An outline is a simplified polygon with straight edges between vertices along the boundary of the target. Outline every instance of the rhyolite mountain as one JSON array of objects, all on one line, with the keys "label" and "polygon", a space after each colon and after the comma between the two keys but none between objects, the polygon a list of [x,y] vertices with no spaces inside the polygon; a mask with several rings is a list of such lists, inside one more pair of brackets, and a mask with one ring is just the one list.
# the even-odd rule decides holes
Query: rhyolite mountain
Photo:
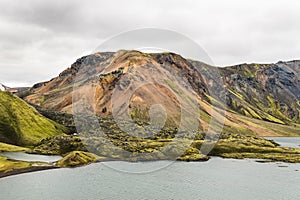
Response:
[{"label": "rhyolite mountain", "polygon": [[0,142],[23,146],[30,146],[35,145],[43,139],[63,134],[67,130],[63,126],[53,121],[46,118],[42,115],[34,108],[28,104],[18,97],[8,92],[0,91]]},{"label": "rhyolite mountain", "polygon": [[[300,162],[300,150],[295,148],[283,148],[273,141],[256,136],[299,136],[300,131],[299,108],[299,83],[300,61],[280,62],[273,64],[244,64],[222,68],[211,66],[199,61],[187,59],[173,53],[146,53],[122,50],[117,52],[96,53],[82,57],[56,77],[48,81],[36,84],[30,89],[17,92],[18,97],[12,93],[0,91],[0,151],[25,151],[33,153],[65,156],[59,162],[50,164],[46,162],[43,169],[57,167],[78,166],[98,161],[112,160],[138,161],[153,160],[207,161],[212,156],[241,159],[245,158],[262,159],[270,161]],[[0,157],[0,177],[23,170],[35,170],[33,163],[20,163]],[[78,114],[77,117],[83,116],[83,123],[76,127],[74,113]],[[117,119],[127,113],[134,123]],[[180,129],[181,122],[185,122],[185,126],[191,128],[191,132]],[[211,140],[220,133],[217,144]],[[6,143],[29,147],[23,149]],[[97,123],[101,125],[101,131],[98,131]],[[71,134],[76,131],[80,134]]]},{"label": "rhyolite mountain", "polygon": [[[300,81],[299,77],[300,69],[300,61],[280,62],[273,64],[244,64],[221,68],[210,66],[202,62],[186,59],[174,53],[144,53],[137,51],[128,51],[123,50],[116,52],[96,53],[79,59],[67,69],[58,76],[49,81],[36,84],[30,90],[30,95],[23,98],[27,101],[48,110],[53,110],[58,112],[73,113],[72,106],[80,104],[79,99],[74,99],[74,94],[79,95],[93,94],[84,98],[91,106],[82,108],[105,117],[112,117],[111,99],[115,87],[128,94],[132,93],[130,100],[129,110],[132,118],[139,117],[147,120],[149,116],[149,111],[152,104],[161,104],[166,109],[169,122],[179,125],[180,103],[168,89],[158,84],[148,84],[134,91],[134,84],[140,80],[163,81],[177,94],[184,93],[189,97],[195,95],[200,106],[200,115],[199,124],[202,130],[207,130],[211,119],[211,104],[215,105],[219,115],[215,118],[222,124],[221,115],[222,111],[226,109],[224,132],[247,133],[264,136],[297,135],[300,131]],[[188,87],[183,80],[173,80],[174,73],[179,74],[189,83]],[[220,94],[220,100],[210,95],[212,88],[216,94]],[[121,79],[125,80],[122,85],[117,82]],[[216,73],[220,75],[220,79],[214,77]],[[120,107],[119,113],[126,112]],[[91,78],[97,76],[97,79]]]}]

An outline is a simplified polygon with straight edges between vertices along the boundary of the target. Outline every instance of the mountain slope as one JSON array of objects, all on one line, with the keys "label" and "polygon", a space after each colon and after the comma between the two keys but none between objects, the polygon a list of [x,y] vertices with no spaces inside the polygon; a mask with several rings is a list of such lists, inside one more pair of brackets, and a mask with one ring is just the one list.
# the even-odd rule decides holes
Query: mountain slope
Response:
[{"label": "mountain slope", "polygon": [[[131,117],[148,122],[152,104],[161,104],[167,111],[169,123],[178,124],[178,117],[180,113],[180,104],[169,90],[157,84],[147,85],[135,90],[134,86],[142,80],[165,82],[176,95],[183,93],[190,97],[196,97],[197,101],[200,106],[200,115],[199,124],[202,131],[207,131],[211,118],[211,105],[213,101],[219,106],[218,114],[222,113],[227,105],[227,113],[223,132],[270,136],[289,135],[297,135],[300,131],[299,120],[300,103],[299,62],[293,62],[261,65],[257,64],[244,64],[230,67],[220,68],[213,67],[198,61],[188,60],[174,53],[161,53],[149,54],[136,51],[121,51],[116,52],[96,53],[79,59],[69,68],[64,71],[57,77],[47,82],[36,84],[31,90],[33,94],[26,97],[27,101],[47,109],[63,112],[72,113],[72,106],[77,106],[84,95],[90,106],[82,109],[107,117],[111,117],[113,113],[111,99],[114,89],[118,88],[122,93],[123,98],[131,93],[129,108]],[[209,92],[208,85],[222,97],[226,98],[226,106],[221,103],[219,99],[214,99]],[[119,106],[117,113],[124,113],[126,108]],[[172,78],[179,74],[183,77],[179,81]],[[214,73],[219,73],[222,80],[215,78]],[[127,80],[122,85],[118,84],[120,79]],[[218,120],[218,127],[222,125],[222,120]],[[74,93],[81,98],[73,98]]]},{"label": "mountain slope", "polygon": [[[289,124],[300,123],[300,86],[299,69],[300,61],[293,61],[289,62],[281,62],[274,64],[244,64],[217,69],[222,77],[223,81],[213,81],[216,89],[225,87],[227,92],[227,101],[226,103],[229,109],[238,113],[249,117],[282,124]],[[207,70],[215,68],[196,61],[190,61],[194,66],[204,68]],[[207,82],[211,80],[212,78],[208,76],[203,76],[208,79]]]},{"label": "mountain slope", "polygon": [[[263,65],[254,65],[238,66],[235,68],[231,68],[231,71],[224,69],[224,74],[227,73],[227,77],[231,78],[226,80],[226,82],[229,92],[231,93],[228,104],[230,108],[242,114],[256,118],[283,124],[294,122],[300,123],[300,117],[299,113],[300,109],[300,79],[296,74],[281,67],[277,64]],[[243,73],[236,73],[242,69]],[[238,97],[234,99],[232,96]],[[236,69],[240,67],[240,70]],[[241,99],[237,99],[241,97]]]},{"label": "mountain slope", "polygon": [[65,131],[64,127],[44,117],[40,114],[32,107],[27,104],[22,100],[16,96],[10,93],[0,91],[0,142],[24,146],[33,145],[41,141],[42,139],[60,134],[61,134]]}]

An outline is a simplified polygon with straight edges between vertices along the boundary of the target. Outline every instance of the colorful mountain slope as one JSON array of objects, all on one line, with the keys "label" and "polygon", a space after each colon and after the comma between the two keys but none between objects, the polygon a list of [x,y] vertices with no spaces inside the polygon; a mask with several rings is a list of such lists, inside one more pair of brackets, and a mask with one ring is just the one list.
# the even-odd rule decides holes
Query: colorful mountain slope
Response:
[{"label": "colorful mountain slope", "polygon": [[[126,51],[122,50],[117,52],[96,53],[79,59],[69,68],[64,71],[57,77],[47,82],[36,84],[31,90],[32,94],[26,97],[26,101],[40,106],[45,109],[63,112],[72,113],[74,107],[79,108],[83,98],[89,106],[81,106],[85,112],[96,113],[105,117],[110,117],[114,114],[123,114],[127,108],[121,106],[113,111],[111,100],[115,89],[122,91],[122,98],[131,95],[129,101],[129,112],[132,119],[149,122],[149,116],[151,112],[151,105],[158,104],[162,105],[168,114],[167,122],[178,125],[181,113],[180,104],[175,95],[186,94],[187,103],[192,96],[198,100],[200,116],[199,124],[203,132],[207,130],[211,121],[211,108],[213,103],[217,108],[217,122],[218,126],[223,126],[222,114],[226,108],[225,127],[223,131],[264,136],[281,135],[300,135],[299,117],[300,107],[300,95],[299,66],[300,62],[296,61],[292,62],[272,64],[245,64],[222,68],[213,67],[201,62],[186,59],[174,53],[159,53],[149,54],[136,51]],[[169,88],[162,87],[161,84],[149,84],[139,88],[135,88],[136,83],[143,83],[143,80],[167,84]],[[225,99],[217,99],[210,94],[212,90]],[[183,79],[174,79],[174,75]],[[214,76],[219,73],[220,79]],[[121,104],[123,100],[118,101],[114,102]]]}]

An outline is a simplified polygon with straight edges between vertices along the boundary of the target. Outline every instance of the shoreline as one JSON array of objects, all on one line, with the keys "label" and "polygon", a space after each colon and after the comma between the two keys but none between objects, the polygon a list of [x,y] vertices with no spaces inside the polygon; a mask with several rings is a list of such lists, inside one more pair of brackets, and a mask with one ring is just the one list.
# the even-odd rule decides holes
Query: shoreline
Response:
[{"label": "shoreline", "polygon": [[[94,162],[92,162],[88,164],[75,166],[73,167],[61,167],[53,165],[51,166],[33,166],[28,168],[18,169],[5,173],[0,173],[0,179],[5,178],[10,176],[14,176],[22,174],[35,172],[42,171],[60,169],[73,169],[93,164],[104,162],[119,161],[133,163],[143,162],[143,163],[159,161],[165,161],[184,162],[188,162],[186,163],[193,162],[199,162],[199,163],[203,162],[207,162],[211,160],[211,158],[219,158],[225,160],[231,159],[236,160],[252,160],[253,162],[262,163],[275,163],[279,161],[273,160],[262,159],[254,158],[246,158],[248,157],[242,158],[234,158],[218,156],[210,156],[209,159],[205,160],[191,161],[173,160],[163,159],[143,160],[133,161],[127,160],[123,160],[108,158],[102,158]],[[284,162],[282,163],[296,164],[300,164],[300,163],[296,163]]]},{"label": "shoreline", "polygon": [[[101,157],[91,153],[83,151],[74,151],[70,152],[64,156],[61,160],[49,163],[33,162],[29,165],[23,168],[15,168],[13,165],[9,170],[0,172],[0,178],[27,173],[51,169],[70,169],[88,165],[94,163],[116,161],[121,161],[133,163],[142,162],[146,162],[161,161],[165,160],[181,162],[205,162],[215,157],[223,159],[233,159],[237,160],[250,159],[254,160],[255,162],[264,163],[270,162],[273,163],[277,162],[292,163],[300,163],[300,148],[284,147],[276,146],[272,147],[262,143],[262,146],[248,146],[244,144],[240,144],[241,146],[236,145],[236,143],[224,140],[220,143],[216,145],[214,150],[207,156],[204,155],[199,157],[191,157],[171,159],[159,157],[154,158],[144,157],[113,158],[109,157]],[[5,157],[10,161],[15,162],[13,161],[24,162],[21,160],[16,160]],[[283,158],[283,154],[285,157]]]},{"label": "shoreline", "polygon": [[11,171],[4,173],[0,173],[0,179],[3,178],[10,176],[13,176],[21,174],[29,173],[34,172],[47,170],[54,169],[60,169],[60,167],[54,166],[38,166],[40,167],[35,166],[33,167],[26,168],[20,169],[15,169]]},{"label": "shoreline", "polygon": [[[46,170],[59,169],[72,169],[81,167],[97,163],[106,162],[116,161],[120,161],[132,163],[142,162],[147,163],[145,162],[164,161],[185,162],[206,162],[210,160],[211,159],[206,160],[190,161],[171,160],[164,159],[158,160],[159,159],[147,160],[140,160],[136,161],[124,160],[108,158],[102,158],[94,162],[92,162],[88,164],[75,166],[73,167],[61,167],[53,165],[51,166],[34,166],[26,168],[19,169],[15,169],[11,171],[5,173],[1,173],[0,171],[0,179],[10,176],[14,176],[27,173],[42,171]],[[220,157],[220,158],[225,159],[225,158]]]}]

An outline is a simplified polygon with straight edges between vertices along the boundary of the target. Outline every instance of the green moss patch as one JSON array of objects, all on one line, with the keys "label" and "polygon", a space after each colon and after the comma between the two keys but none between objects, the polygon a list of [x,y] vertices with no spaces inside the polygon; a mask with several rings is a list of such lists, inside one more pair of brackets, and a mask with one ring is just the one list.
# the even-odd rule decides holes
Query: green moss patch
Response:
[{"label": "green moss patch", "polygon": [[67,154],[67,155],[57,162],[57,166],[62,167],[72,167],[86,165],[93,162],[97,161],[100,157],[95,155],[95,154],[90,153],[86,152],[78,151],[73,151]]},{"label": "green moss patch", "polygon": [[41,140],[45,138],[54,136],[62,133],[66,131],[64,127],[46,118],[39,113],[32,107],[27,104],[22,100],[18,97],[10,93],[0,91],[0,141],[3,142],[23,146],[30,146],[36,144]]},{"label": "green moss patch", "polygon": [[7,144],[0,142],[0,152],[12,152],[25,151],[29,149],[26,148],[13,145]]},{"label": "green moss patch", "polygon": [[0,175],[3,174],[10,172],[14,170],[27,168],[31,166],[31,163],[27,162],[19,161],[8,160],[6,157],[0,156]]}]

